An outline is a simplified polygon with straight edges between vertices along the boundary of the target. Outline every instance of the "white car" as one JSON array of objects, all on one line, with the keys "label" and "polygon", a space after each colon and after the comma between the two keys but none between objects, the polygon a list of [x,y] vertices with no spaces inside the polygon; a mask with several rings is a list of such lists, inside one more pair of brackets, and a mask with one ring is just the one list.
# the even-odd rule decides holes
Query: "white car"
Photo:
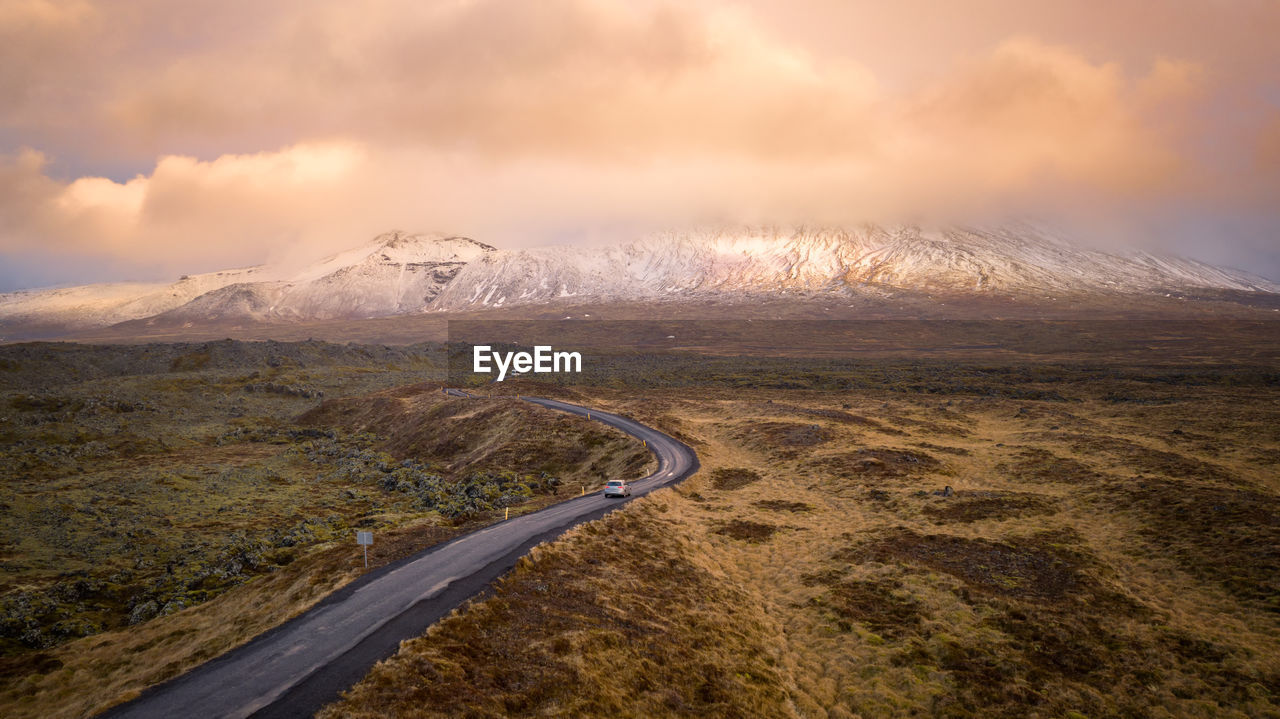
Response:
[{"label": "white car", "polygon": [[602,494],[606,497],[625,497],[631,495],[631,490],[629,484],[624,480],[608,480]]}]

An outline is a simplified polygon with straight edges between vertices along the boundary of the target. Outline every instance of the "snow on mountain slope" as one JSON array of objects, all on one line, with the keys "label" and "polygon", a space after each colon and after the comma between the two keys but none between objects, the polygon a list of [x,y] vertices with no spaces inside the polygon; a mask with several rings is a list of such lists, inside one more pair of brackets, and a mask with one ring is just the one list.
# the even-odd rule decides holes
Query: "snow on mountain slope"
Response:
[{"label": "snow on mountain slope", "polygon": [[240,319],[264,321],[315,320],[374,317],[422,311],[465,264],[496,250],[490,246],[467,238],[390,232],[379,236],[366,245],[331,256],[282,279],[225,286],[164,313],[157,318],[169,321],[190,321]]},{"label": "snow on mountain slope", "polygon": [[287,318],[324,319],[389,315],[421,311],[457,273],[467,263],[494,251],[493,247],[466,238],[412,235],[389,233],[379,237],[370,246],[354,253],[347,252],[316,264],[293,277],[271,310],[276,316]]},{"label": "snow on mountain slope", "polygon": [[174,283],[114,283],[58,289],[25,291],[0,295],[0,322],[6,325],[35,324],[73,329],[109,325],[124,321],[159,316],[176,320],[240,319],[261,320],[325,319],[387,315],[421,310],[464,264],[494,249],[470,239],[391,232],[380,236],[366,245],[335,255],[294,273],[264,266],[187,276]]},{"label": "snow on mountain slope", "polygon": [[1031,225],[1016,225],[993,229],[957,228],[941,230],[867,225],[854,229],[705,229],[665,233],[607,247],[564,246],[502,251],[467,238],[392,232],[298,271],[259,267],[189,276],[171,284],[124,283],[0,294],[0,334],[11,334],[15,327],[72,329],[107,325],[129,320],[183,324],[226,320],[278,322],[359,318],[553,302],[683,300],[836,293],[876,293],[888,287],[925,293],[973,293],[1038,297],[1079,293],[1136,295],[1212,289],[1280,293],[1280,286],[1260,278],[1190,260],[1141,252],[1106,252],[1078,247]]},{"label": "snow on mountain slope", "polygon": [[233,283],[254,281],[265,272],[264,268],[254,267],[186,276],[173,283],[111,283],[41,290],[29,290],[0,294],[0,322],[11,325],[25,323],[74,328],[102,326],[161,313],[183,305],[204,294]]},{"label": "snow on mountain slope", "polygon": [[482,306],[497,307],[562,299],[652,300],[678,295],[845,291],[881,286],[927,291],[1027,293],[1112,292],[1149,293],[1173,289],[1204,288],[1278,292],[1280,287],[1263,279],[1185,259],[1138,253],[1119,254],[1079,248],[1033,227],[1023,225],[993,230],[965,229],[923,231],[918,228],[794,229],[701,230],[658,235],[619,246],[596,248],[555,247],[493,252],[464,267],[431,305],[432,310],[456,310]]}]

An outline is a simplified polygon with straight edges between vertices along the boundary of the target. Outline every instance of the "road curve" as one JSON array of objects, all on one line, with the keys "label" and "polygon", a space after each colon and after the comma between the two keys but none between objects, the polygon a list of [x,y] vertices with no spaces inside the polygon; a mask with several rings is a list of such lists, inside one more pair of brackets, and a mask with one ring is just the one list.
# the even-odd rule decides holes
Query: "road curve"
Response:
[{"label": "road curve", "polygon": [[[364,675],[373,664],[395,652],[401,640],[420,635],[426,628],[506,572],[535,545],[554,538],[575,525],[601,516],[630,500],[605,498],[598,492],[572,499],[472,532],[360,577],[301,615],[172,680],[147,690],[136,699],[107,711],[103,717],[159,719],[173,717],[309,717]],[[528,397],[525,401],[563,412],[587,416],[643,440],[659,462],[655,473],[633,483],[633,499],[688,477],[699,467],[694,450],[669,436],[625,417],[550,399]],[[454,396],[466,396],[465,392],[450,390]]]}]

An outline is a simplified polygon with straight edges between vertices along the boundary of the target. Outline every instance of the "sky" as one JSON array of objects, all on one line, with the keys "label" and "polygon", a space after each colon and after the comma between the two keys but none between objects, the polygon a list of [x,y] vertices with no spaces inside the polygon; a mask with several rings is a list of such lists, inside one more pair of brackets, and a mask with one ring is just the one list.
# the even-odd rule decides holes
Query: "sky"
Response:
[{"label": "sky", "polygon": [[265,262],[298,263],[365,242],[390,228],[462,234],[502,247],[625,240],[646,232],[693,224],[991,224],[1011,218],[1042,220],[1089,244],[1174,252],[1280,279],[1280,46],[1280,4],[1271,0],[1114,0],[1090,4],[1071,0],[745,0],[438,0],[278,0],[268,3],[244,0],[0,0],[0,290],[127,279],[154,279]]}]

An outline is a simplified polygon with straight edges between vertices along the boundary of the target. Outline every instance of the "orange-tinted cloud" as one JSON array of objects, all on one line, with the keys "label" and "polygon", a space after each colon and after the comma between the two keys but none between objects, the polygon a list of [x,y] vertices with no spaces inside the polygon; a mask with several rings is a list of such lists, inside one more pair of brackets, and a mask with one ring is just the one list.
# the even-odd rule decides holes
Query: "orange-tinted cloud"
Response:
[{"label": "orange-tinted cloud", "polygon": [[[1255,4],[1221,8],[1220,15],[1254,23],[1231,38],[1187,34],[1208,21],[1201,3],[1171,3],[1150,34],[1164,44],[1140,47],[1106,21],[1131,22],[1142,10],[1127,0],[1072,26],[1072,3],[977,0],[943,7],[811,0],[788,12],[782,4],[673,3],[588,0],[339,3],[295,0],[272,3],[140,0],[126,5],[45,0],[0,0],[0,142],[0,251],[121,259],[147,271],[201,269],[332,250],[392,226],[462,232],[507,245],[543,242],[597,227],[646,228],[697,221],[852,222],[910,217],[968,220],[1006,213],[1139,214],[1165,203],[1268,211],[1256,188],[1274,176],[1272,126],[1262,116],[1241,130],[1237,107],[1268,107],[1269,75],[1246,71],[1267,57]],[[140,170],[133,179],[94,177],[94,166]]]}]

